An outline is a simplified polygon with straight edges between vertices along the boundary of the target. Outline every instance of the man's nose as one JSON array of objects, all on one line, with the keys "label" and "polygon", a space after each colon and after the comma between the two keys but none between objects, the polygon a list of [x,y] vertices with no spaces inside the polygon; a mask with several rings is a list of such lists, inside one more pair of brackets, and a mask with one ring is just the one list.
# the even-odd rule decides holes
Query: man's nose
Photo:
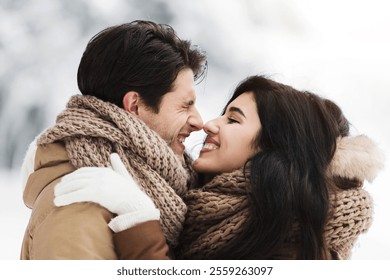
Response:
[{"label": "man's nose", "polygon": [[203,122],[202,118],[200,114],[196,108],[194,108],[192,113],[188,121],[192,129],[192,131],[198,131],[202,129],[203,127]]}]

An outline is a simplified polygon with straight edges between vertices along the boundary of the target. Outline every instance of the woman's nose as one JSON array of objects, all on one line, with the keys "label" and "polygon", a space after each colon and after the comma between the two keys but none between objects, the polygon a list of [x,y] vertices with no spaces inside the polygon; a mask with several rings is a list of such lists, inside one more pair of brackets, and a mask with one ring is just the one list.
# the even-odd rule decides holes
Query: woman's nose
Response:
[{"label": "woman's nose", "polygon": [[206,134],[217,134],[219,131],[219,127],[217,119],[213,119],[215,120],[211,120],[205,123],[203,129],[204,130]]}]

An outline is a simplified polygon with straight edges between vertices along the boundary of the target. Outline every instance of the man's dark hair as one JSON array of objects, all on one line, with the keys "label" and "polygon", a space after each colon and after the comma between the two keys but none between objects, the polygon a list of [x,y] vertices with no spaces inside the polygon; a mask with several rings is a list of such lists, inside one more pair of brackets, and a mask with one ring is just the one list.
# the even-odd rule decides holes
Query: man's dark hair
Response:
[{"label": "man's dark hair", "polygon": [[96,35],[90,40],[82,57],[79,65],[77,77],[79,89],[83,95],[90,95],[117,105],[123,109],[123,96],[130,91],[135,91],[139,93],[144,103],[155,112],[159,112],[159,105],[164,94],[172,91],[174,82],[180,70],[191,69],[194,73],[194,79],[198,80],[205,75],[207,65],[205,53],[198,48],[192,47],[190,41],[182,40],[178,37],[171,26],[163,24],[159,24],[149,21],[137,21],[107,28]]}]

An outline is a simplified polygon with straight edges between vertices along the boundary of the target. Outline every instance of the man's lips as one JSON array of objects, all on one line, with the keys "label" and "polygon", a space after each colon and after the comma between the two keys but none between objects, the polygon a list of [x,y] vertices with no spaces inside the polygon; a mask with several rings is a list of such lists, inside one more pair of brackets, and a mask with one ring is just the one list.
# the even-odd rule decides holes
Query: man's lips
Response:
[{"label": "man's lips", "polygon": [[189,135],[190,134],[180,134],[177,136],[177,140],[182,144],[184,144],[184,143],[186,139]]}]

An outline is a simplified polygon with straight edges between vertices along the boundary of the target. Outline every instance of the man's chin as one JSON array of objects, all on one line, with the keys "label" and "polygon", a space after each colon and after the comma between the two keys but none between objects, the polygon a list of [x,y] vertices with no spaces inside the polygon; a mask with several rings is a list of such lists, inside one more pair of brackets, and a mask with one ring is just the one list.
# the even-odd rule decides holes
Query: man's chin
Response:
[{"label": "man's chin", "polygon": [[171,148],[176,155],[180,157],[184,157],[183,156],[185,150],[185,148],[184,144],[180,143],[177,141],[173,142],[170,145]]},{"label": "man's chin", "polygon": [[179,157],[183,157],[184,153],[184,149],[179,151],[174,151],[174,154]]},{"label": "man's chin", "polygon": [[174,153],[180,160],[181,161],[183,162],[184,160],[184,153],[185,149],[184,148],[180,148],[176,146],[172,147],[173,146],[170,146]]}]

